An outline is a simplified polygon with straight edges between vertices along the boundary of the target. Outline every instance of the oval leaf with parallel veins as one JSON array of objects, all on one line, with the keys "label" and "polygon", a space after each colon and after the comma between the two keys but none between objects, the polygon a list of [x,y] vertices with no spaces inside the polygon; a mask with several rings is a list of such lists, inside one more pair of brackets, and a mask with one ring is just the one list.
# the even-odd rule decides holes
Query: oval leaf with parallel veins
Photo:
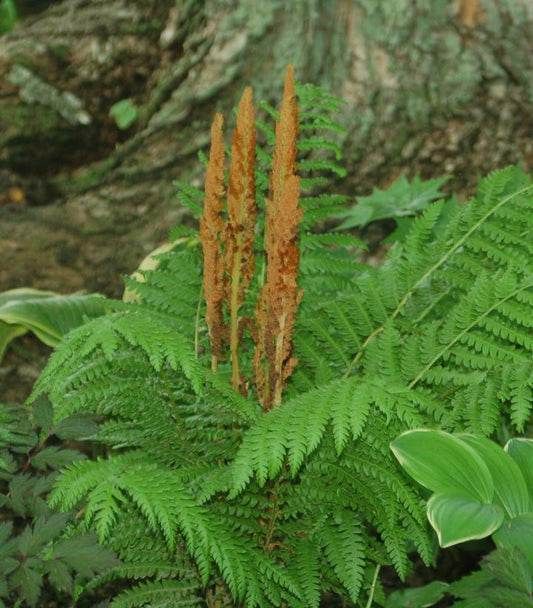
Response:
[{"label": "oval leaf with parallel veins", "polygon": [[436,493],[462,496],[483,504],[491,503],[494,495],[494,484],[488,468],[476,451],[456,437],[441,431],[419,429],[405,432],[391,443],[391,449],[402,466],[417,482]]},{"label": "oval leaf with parallel veins", "polygon": [[492,534],[500,528],[504,521],[504,513],[501,507],[490,504],[482,504],[464,497],[445,494],[434,494],[428,502],[427,509],[428,519],[437,533],[440,546],[444,548],[466,541],[484,538]]}]

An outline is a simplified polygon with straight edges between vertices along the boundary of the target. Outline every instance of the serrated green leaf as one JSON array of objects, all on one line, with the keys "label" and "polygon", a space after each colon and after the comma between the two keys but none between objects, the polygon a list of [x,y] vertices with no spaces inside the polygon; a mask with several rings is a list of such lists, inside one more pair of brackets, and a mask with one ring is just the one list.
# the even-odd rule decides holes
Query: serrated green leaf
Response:
[{"label": "serrated green leaf", "polygon": [[417,482],[436,493],[460,496],[485,504],[491,503],[494,495],[494,485],[489,470],[479,455],[469,446],[453,435],[440,431],[421,429],[405,432],[391,443],[391,449],[402,466]]},{"label": "serrated green leaf", "polygon": [[45,567],[48,574],[49,581],[56,590],[72,594],[73,590],[73,582],[72,577],[66,564],[58,560],[54,560],[47,563]]},{"label": "serrated green leaf", "polygon": [[17,475],[10,481],[9,486],[10,493],[9,500],[10,507],[17,515],[24,516],[27,514],[27,502],[31,495],[36,482],[36,479],[27,474],[22,475]]},{"label": "serrated green leaf", "polygon": [[78,572],[80,576],[90,579],[96,574],[117,566],[121,564],[120,560],[116,556],[112,551],[99,545],[96,535],[91,533],[78,534],[69,538],[62,540],[55,544],[52,556],[54,560],[59,560],[65,563],[69,568]]},{"label": "serrated green leaf", "polygon": [[492,575],[488,571],[480,570],[481,571],[476,571],[450,584],[449,589],[450,593],[457,597],[466,598],[474,597],[478,595],[481,588],[488,584],[492,583],[494,580]]},{"label": "serrated green leaf", "polygon": [[390,218],[400,218],[408,216],[413,216],[427,208],[430,203],[442,197],[441,187],[450,177],[444,177],[423,181],[417,176],[410,183],[403,174],[386,190],[374,189],[371,195],[363,197],[359,197],[357,206],[336,216],[345,219],[337,229],[346,229],[364,226],[373,221]]},{"label": "serrated green leaf", "polygon": [[1,544],[0,545],[0,559],[4,559],[6,557],[10,556],[15,555],[17,551],[18,537],[13,537]]},{"label": "serrated green leaf", "polygon": [[0,560],[0,576],[4,577],[8,575],[16,569],[20,565],[20,561],[17,559],[9,557]]},{"label": "serrated green leaf", "polygon": [[423,587],[412,589],[404,589],[395,591],[388,596],[386,601],[385,608],[424,608],[433,606],[442,599],[448,590],[449,584],[441,581],[435,581]]},{"label": "serrated green leaf", "polygon": [[37,398],[33,406],[33,418],[36,425],[41,428],[43,432],[48,433],[52,427],[53,423],[53,408],[47,396],[41,393]]},{"label": "serrated green leaf", "polygon": [[517,546],[512,549],[501,548],[492,552],[482,559],[482,567],[489,571],[497,580],[506,585],[520,591],[530,594],[533,592],[533,585],[532,572],[529,566],[527,559]]},{"label": "serrated green leaf", "polygon": [[74,461],[86,459],[86,456],[77,450],[72,449],[62,448],[59,446],[50,446],[43,449],[34,456],[32,458],[31,462],[34,467],[41,470],[45,470],[46,468],[59,469]]},{"label": "serrated green leaf", "polygon": [[487,585],[482,589],[480,594],[485,603],[486,606],[495,606],[499,608],[532,608],[533,602],[531,598],[526,594],[504,586],[498,585]]},{"label": "serrated green leaf", "polygon": [[9,581],[12,588],[18,589],[21,599],[24,599],[29,606],[36,606],[39,598],[42,582],[42,574],[30,565],[38,565],[34,562],[29,560],[19,566],[10,577]]},{"label": "serrated green leaf", "polygon": [[[9,591],[6,580],[2,578],[2,576],[0,573],[0,597],[8,597],[9,593]],[[3,608],[5,605],[0,599],[0,608]],[[0,564],[0,572],[1,574],[2,573],[2,569]]]},{"label": "serrated green leaf", "polygon": [[34,525],[33,530],[29,525],[25,528],[19,538],[18,547],[20,552],[24,555],[35,555],[50,541],[58,536],[65,528],[67,522],[70,518],[70,514],[53,514],[48,518],[42,516],[38,518]]},{"label": "serrated green leaf", "polygon": [[0,525],[0,547],[4,544],[11,534],[13,529],[13,522],[9,521],[5,522],[1,522]]},{"label": "serrated green leaf", "polygon": [[95,416],[88,414],[73,414],[60,421],[51,429],[50,433],[61,439],[72,439],[81,440],[95,435],[98,431],[98,426],[95,421]]},{"label": "serrated green leaf", "polygon": [[447,494],[435,494],[429,500],[427,506],[428,519],[437,533],[440,546],[444,548],[471,540],[484,538],[492,534],[501,527],[504,521],[504,513],[500,507],[490,504],[481,504],[476,501],[460,496],[455,496]]},{"label": "serrated green leaf", "polygon": [[494,541],[497,546],[512,550],[516,547],[521,550],[528,561],[530,569],[533,571],[533,513],[521,515],[505,523],[493,536]]}]

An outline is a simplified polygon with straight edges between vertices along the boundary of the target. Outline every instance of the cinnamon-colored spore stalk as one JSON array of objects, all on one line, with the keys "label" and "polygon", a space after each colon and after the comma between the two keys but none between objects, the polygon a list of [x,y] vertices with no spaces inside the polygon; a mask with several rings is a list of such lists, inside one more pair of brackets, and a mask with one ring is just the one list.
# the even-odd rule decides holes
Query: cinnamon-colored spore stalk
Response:
[{"label": "cinnamon-colored spore stalk", "polygon": [[[205,184],[204,214],[200,221],[200,234],[204,256],[204,289],[207,308],[206,315],[212,354],[212,368],[215,372],[229,341],[232,369],[232,386],[236,391],[247,392],[238,361],[243,321],[240,312],[254,274],[254,249],[257,208],[255,186],[255,147],[256,141],[252,90],[248,86],[241,99],[232,141],[227,193],[227,210],[224,209],[224,168],[225,162],[221,114],[216,114],[211,131],[211,146]],[[270,179],[269,195],[266,202],[265,250],[266,264],[266,282],[261,289],[255,312],[253,336],[256,344],[253,362],[254,380],[259,400],[265,410],[281,403],[283,388],[296,363],[293,357],[293,331],[301,295],[297,282],[299,267],[299,225],[303,213],[299,205],[300,185],[296,170],[298,119],[294,83],[294,69],[288,66],[279,120],[276,126],[276,141]],[[226,310],[229,323],[224,320]],[[222,220],[227,212],[227,221]]]},{"label": "cinnamon-colored spore stalk", "polygon": [[299,178],[296,174],[296,163],[298,128],[298,113],[294,85],[294,70],[290,65],[287,72],[279,121],[276,126],[276,141],[271,175],[269,196],[266,203],[266,257],[267,261],[266,282],[261,291],[255,314],[257,342],[254,358],[254,372],[259,398],[265,410],[281,403],[282,390],[296,363],[293,357],[293,331],[301,295],[297,282],[299,267],[299,224],[302,218],[302,211],[298,204],[300,192]]},{"label": "cinnamon-colored spore stalk", "polygon": [[225,193],[224,182],[225,155],[222,129],[223,123],[222,114],[216,113],[211,130],[211,146],[205,181],[204,215],[200,219],[200,234],[203,251],[204,266],[203,273],[204,296],[206,303],[206,321],[210,338],[212,369],[216,372],[219,359],[223,357],[224,344],[226,340],[227,328],[224,323],[223,316],[224,286],[224,262],[223,249],[224,227],[222,216],[224,209],[223,197]]},{"label": "cinnamon-colored spore stalk", "polygon": [[230,348],[232,367],[232,385],[235,390],[239,390],[241,386],[239,363],[239,311],[244,301],[245,295],[254,274],[254,246],[257,209],[255,187],[255,121],[252,94],[252,89],[247,86],[240,101],[231,149],[231,160],[228,179],[228,218],[225,237],[226,297],[230,319]]}]

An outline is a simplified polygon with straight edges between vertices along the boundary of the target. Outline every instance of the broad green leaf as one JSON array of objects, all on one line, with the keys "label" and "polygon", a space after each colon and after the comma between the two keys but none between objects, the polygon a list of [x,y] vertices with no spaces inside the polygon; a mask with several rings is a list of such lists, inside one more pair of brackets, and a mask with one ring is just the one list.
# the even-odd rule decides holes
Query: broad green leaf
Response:
[{"label": "broad green leaf", "polygon": [[24,326],[15,324],[10,324],[0,321],[0,361],[1,361],[9,343],[16,338],[25,334],[28,330]]},{"label": "broad green leaf", "polygon": [[533,571],[533,513],[527,513],[519,516],[510,521],[504,523],[504,525],[494,534],[493,539],[497,546],[512,550],[516,547],[521,550],[524,555],[527,559],[530,567]]},{"label": "broad green leaf", "polygon": [[485,538],[499,529],[504,521],[504,513],[500,507],[490,504],[482,504],[464,497],[445,494],[435,494],[429,500],[427,506],[428,519],[437,533],[440,546],[444,548],[466,541]]},{"label": "broad green leaf", "polygon": [[513,459],[517,464],[520,469],[525,480],[529,495],[529,511],[533,513],[533,439],[519,438],[515,438],[508,441],[504,449]]},{"label": "broad green leaf", "polygon": [[391,449],[402,466],[417,482],[436,493],[447,494],[468,498],[481,503],[491,503],[494,493],[494,486],[489,470],[479,455],[469,446],[453,435],[440,431],[420,429],[405,432],[391,443]]},{"label": "broad green leaf", "polygon": [[496,443],[485,438],[472,435],[460,434],[458,438],[471,446],[481,457],[490,471],[494,485],[494,494],[493,503],[504,508],[510,518],[529,511],[529,498],[527,486],[520,468],[510,455]]},{"label": "broad green leaf", "polygon": [[448,589],[449,584],[441,581],[435,581],[423,587],[410,589],[404,589],[393,592],[386,600],[385,608],[424,608],[432,606],[441,600],[444,596]]},{"label": "broad green leaf", "polygon": [[[26,288],[21,288],[7,291],[0,294],[0,359],[9,341],[29,330],[33,332],[41,341],[50,346],[56,346],[61,338],[70,330],[82,324],[86,319],[100,316],[106,312],[106,299],[96,294],[74,294],[65,296],[50,292]],[[13,328],[9,331],[6,325]]]},{"label": "broad green leaf", "polygon": [[57,295],[53,292],[45,291],[28,288],[20,288],[9,290],[4,292],[0,292],[0,361],[1,361],[8,344],[17,337],[27,333],[28,329],[24,324],[12,323],[2,320],[1,312],[6,305],[15,302],[22,302],[35,299],[48,298]]},{"label": "broad green leaf", "polygon": [[46,299],[58,295],[56,292],[23,287],[25,288],[18,288],[0,292],[0,308],[14,301],[21,302],[29,300]]}]

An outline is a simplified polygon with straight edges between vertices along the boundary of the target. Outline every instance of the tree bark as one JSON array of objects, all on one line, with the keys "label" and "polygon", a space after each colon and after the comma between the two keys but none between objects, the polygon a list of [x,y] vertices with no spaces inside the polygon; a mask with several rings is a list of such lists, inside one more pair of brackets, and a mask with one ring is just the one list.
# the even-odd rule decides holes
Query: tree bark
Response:
[{"label": "tree bark", "polygon": [[[82,288],[120,295],[119,273],[131,272],[145,254],[164,240],[170,227],[186,218],[171,181],[176,178],[201,184],[202,171],[195,154],[208,146],[209,126],[215,111],[223,111],[228,122],[245,85],[253,85],[255,99],[279,100],[286,64],[293,63],[299,81],[320,84],[347,101],[339,118],[348,131],[341,142],[350,176],[339,188],[355,196],[392,180],[402,171],[427,177],[445,173],[456,175],[451,187],[470,193],[478,174],[519,161],[530,171],[533,166],[532,115],[533,99],[533,6],[529,0],[300,0],[285,4],[267,0],[67,0],[21,22],[14,31],[0,38],[0,240],[2,247],[0,290],[25,285],[67,291]],[[114,103],[130,98],[139,111],[133,126],[121,131],[108,113]]]}]

